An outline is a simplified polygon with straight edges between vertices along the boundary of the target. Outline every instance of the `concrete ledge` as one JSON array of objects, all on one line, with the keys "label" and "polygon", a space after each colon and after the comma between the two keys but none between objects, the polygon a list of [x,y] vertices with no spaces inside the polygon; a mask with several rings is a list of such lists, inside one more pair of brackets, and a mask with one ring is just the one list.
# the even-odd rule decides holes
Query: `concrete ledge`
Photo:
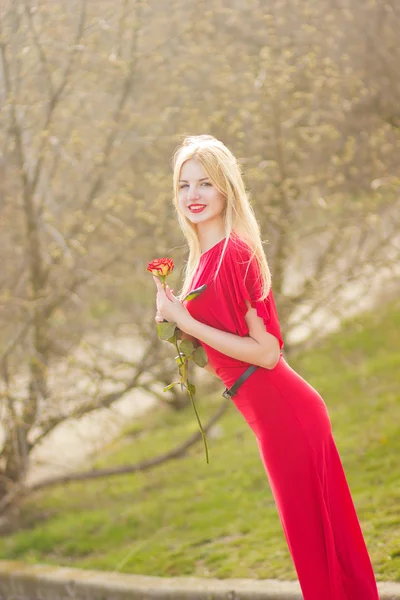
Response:
[{"label": "concrete ledge", "polygon": [[[284,582],[273,580],[228,579],[224,580],[186,577],[164,578],[136,575],[127,575],[110,572],[87,570],[46,565],[32,565],[11,561],[0,561],[0,600],[159,600],[303,600],[298,582]],[[390,583],[379,583],[380,600],[400,600],[400,584]]]}]

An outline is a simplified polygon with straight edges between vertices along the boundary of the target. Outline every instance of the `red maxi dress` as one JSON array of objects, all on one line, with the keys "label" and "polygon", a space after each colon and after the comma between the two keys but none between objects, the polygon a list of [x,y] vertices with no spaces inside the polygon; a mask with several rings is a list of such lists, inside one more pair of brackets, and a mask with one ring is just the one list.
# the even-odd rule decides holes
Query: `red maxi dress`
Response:
[{"label": "red maxi dress", "polygon": [[[287,364],[281,353],[278,363],[273,369],[259,367],[242,385],[232,400],[255,434],[263,463],[305,600],[379,600],[374,573],[338,452],[332,435],[331,424],[326,405],[318,392]],[[247,266],[251,253],[250,248],[233,233],[229,239],[221,267],[215,283],[213,279],[225,242],[225,238],[202,254],[191,284],[191,290],[206,283],[207,289],[197,298],[184,302],[187,309],[195,319],[215,328],[241,336],[250,334],[244,318],[247,311],[245,299],[249,300],[259,316],[263,318],[267,331],[277,337],[282,348],[283,342],[272,290],[264,301],[258,302],[258,262],[253,258],[246,275]],[[226,387],[230,387],[250,364],[224,355],[201,341],[210,363]]]}]

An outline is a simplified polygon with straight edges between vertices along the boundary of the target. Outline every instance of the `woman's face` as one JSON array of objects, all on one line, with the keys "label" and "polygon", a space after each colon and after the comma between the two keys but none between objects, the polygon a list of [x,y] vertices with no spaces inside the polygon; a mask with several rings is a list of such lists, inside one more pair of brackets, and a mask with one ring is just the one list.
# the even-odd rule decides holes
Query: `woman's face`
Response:
[{"label": "woman's face", "polygon": [[214,185],[208,177],[203,167],[200,162],[194,159],[189,159],[182,165],[179,183],[179,196],[178,194],[179,207],[182,213],[187,219],[200,228],[205,229],[212,221],[214,226],[218,220],[222,226],[222,214],[226,204],[225,197]]}]

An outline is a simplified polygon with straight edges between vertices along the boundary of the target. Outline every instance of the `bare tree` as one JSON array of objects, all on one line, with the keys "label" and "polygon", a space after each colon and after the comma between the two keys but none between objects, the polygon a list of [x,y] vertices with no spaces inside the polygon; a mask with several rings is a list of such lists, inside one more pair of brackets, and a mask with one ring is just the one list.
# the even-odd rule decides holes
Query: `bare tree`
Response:
[{"label": "bare tree", "polygon": [[[104,188],[114,145],[120,133],[120,124],[126,103],[134,87],[141,23],[140,2],[128,2],[131,14],[129,33],[124,30],[123,16],[128,9],[128,3],[122,3],[118,42],[128,46],[127,56],[121,62],[124,73],[115,92],[108,125],[98,138],[99,148],[88,157],[88,163],[92,162],[92,172],[82,199],[70,203],[71,212],[69,222],[53,219],[59,210],[58,199],[52,197],[60,173],[62,161],[76,165],[76,158],[69,155],[68,145],[77,120],[71,105],[71,94],[77,85],[77,77],[84,71],[85,53],[89,53],[88,24],[88,2],[82,1],[66,10],[75,29],[68,40],[68,32],[62,32],[63,22],[51,3],[43,4],[41,12],[24,0],[8,6],[0,20],[3,111],[7,116],[8,127],[3,136],[9,170],[16,194],[7,215],[9,222],[18,212],[18,223],[25,231],[19,234],[21,258],[12,257],[9,275],[5,280],[10,300],[3,305],[4,317],[12,322],[15,329],[1,353],[1,367],[3,382],[2,401],[3,421],[6,425],[6,437],[2,451],[2,476],[0,482],[0,496],[4,496],[11,485],[25,478],[32,448],[63,420],[85,414],[101,406],[108,406],[138,384],[141,376],[148,369],[155,354],[151,352],[155,340],[150,335],[141,357],[135,364],[129,365],[130,375],[118,378],[102,371],[95,365],[86,364],[86,376],[96,383],[92,396],[73,409],[67,394],[58,394],[57,400],[49,384],[49,370],[54,361],[66,356],[79,340],[82,330],[77,329],[74,336],[59,341],[55,339],[57,316],[96,278],[123,257],[132,243],[128,236],[112,254],[88,261],[86,255],[91,244],[101,244],[106,225],[129,230],[108,210],[92,210],[95,201]],[[58,42],[57,38],[49,39],[44,23],[48,17],[63,34]],[[15,363],[22,358],[26,364],[25,383],[18,385]],[[109,394],[99,394],[100,384],[112,378],[116,380],[116,391]],[[84,367],[84,362],[76,364],[76,376]],[[64,53],[53,53],[61,46],[65,46]],[[72,18],[72,9],[78,9],[76,18]],[[62,400],[63,410],[55,408]],[[26,69],[31,69],[31,76],[26,74]]]}]

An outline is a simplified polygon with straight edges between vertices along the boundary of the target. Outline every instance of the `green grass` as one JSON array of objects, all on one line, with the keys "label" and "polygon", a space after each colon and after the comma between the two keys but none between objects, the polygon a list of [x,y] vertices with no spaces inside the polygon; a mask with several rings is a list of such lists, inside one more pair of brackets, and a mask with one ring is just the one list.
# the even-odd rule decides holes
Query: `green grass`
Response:
[{"label": "green grass", "polygon": [[[260,459],[253,434],[233,405],[220,422],[221,434],[219,438],[208,438],[211,464],[206,465],[201,442],[191,450],[188,456],[144,473],[62,486],[35,493],[21,507],[21,529],[0,540],[0,558],[163,576],[190,575],[209,577],[296,578],[273,500]],[[290,359],[290,364],[321,393],[328,407],[336,440],[378,580],[400,580],[400,335],[400,305],[383,308],[381,316],[367,315],[356,319],[311,351]],[[185,439],[197,426],[190,406],[178,415],[161,408],[145,417],[103,453],[96,466],[117,465],[153,456]],[[219,394],[198,402],[203,423],[222,399]]]}]

